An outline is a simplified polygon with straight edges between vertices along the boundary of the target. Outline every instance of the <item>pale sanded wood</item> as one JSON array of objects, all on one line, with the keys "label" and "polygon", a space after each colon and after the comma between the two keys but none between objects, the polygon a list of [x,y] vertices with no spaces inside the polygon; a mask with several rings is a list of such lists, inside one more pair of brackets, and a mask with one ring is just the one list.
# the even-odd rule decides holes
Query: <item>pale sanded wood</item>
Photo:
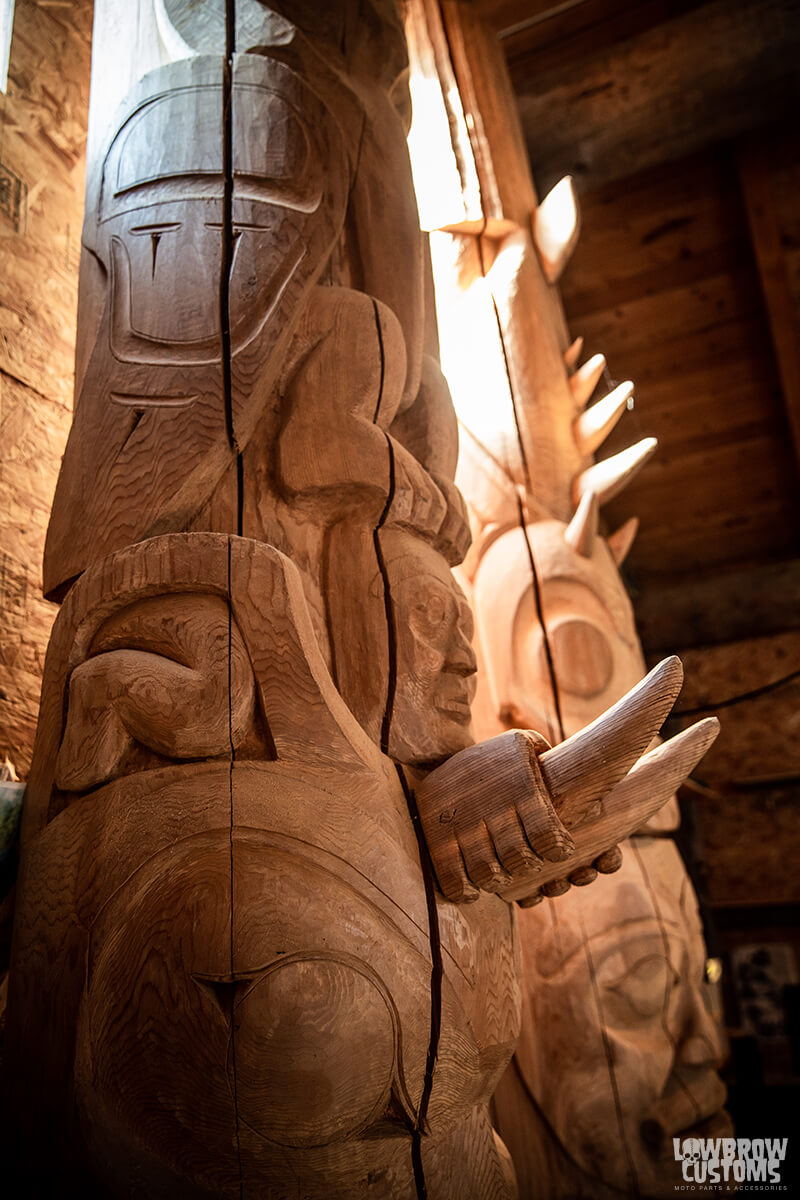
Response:
[{"label": "pale sanded wood", "polygon": [[580,231],[580,218],[577,197],[571,177],[565,176],[550,191],[538,205],[533,216],[533,236],[546,278],[552,284],[558,281],[576,245]]},{"label": "pale sanded wood", "polygon": [[570,377],[570,387],[575,403],[576,408],[581,409],[588,403],[606,367],[606,361],[603,354],[595,354],[577,369]]},{"label": "pale sanded wood", "polygon": [[[678,659],[667,660],[596,722],[550,750],[538,736],[517,729],[461,751],[426,777],[416,790],[423,827],[442,891],[453,899],[464,899],[472,886],[518,897],[583,866],[645,823],[663,804],[704,753],[718,732],[717,721],[701,722],[675,740],[650,752],[626,775],[653,738],[681,688],[682,672]],[[596,810],[600,798],[604,797],[599,816]]]},{"label": "pale sanded wood", "polygon": [[[705,951],[696,900],[677,850],[669,838],[637,838],[626,844],[620,872],[597,880],[584,895],[578,891],[544,902],[520,915],[527,979],[524,1027],[517,1058],[495,1094],[494,1113],[514,1158],[522,1195],[611,1198],[638,1189],[642,1195],[660,1195],[681,1185],[681,1169],[672,1152],[672,1136],[731,1136],[730,1120],[720,1110],[725,1094],[716,1069],[723,1047],[720,1032],[708,1010],[704,977]],[[645,1122],[653,1141],[646,1145],[640,1131]],[[536,1113],[547,1115],[547,1126]]]},{"label": "pale sanded wood", "polygon": [[611,499],[619,493],[655,453],[658,444],[655,438],[648,437],[602,461],[597,462],[577,476],[573,485],[573,495],[577,502],[585,492],[590,490],[596,493],[601,503]]},{"label": "pale sanded wood", "polygon": [[575,423],[575,436],[579,446],[585,454],[591,454],[601,445],[628,407],[628,403],[633,393],[633,384],[628,381],[620,384],[577,417]]}]

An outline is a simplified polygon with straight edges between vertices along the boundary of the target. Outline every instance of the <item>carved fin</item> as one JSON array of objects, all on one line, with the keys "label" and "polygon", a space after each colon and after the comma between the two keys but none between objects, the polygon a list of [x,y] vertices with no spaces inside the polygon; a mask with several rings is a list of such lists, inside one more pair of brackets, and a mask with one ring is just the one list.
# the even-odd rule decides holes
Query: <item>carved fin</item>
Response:
[{"label": "carved fin", "polygon": [[544,273],[549,283],[554,284],[560,277],[578,239],[580,227],[579,207],[571,176],[564,176],[551,190],[539,204],[533,218],[533,235]]},{"label": "carved fin", "polygon": [[592,465],[578,475],[573,484],[573,501],[577,504],[585,493],[590,490],[595,492],[601,505],[613,498],[622,490],[649,459],[658,447],[657,439],[649,437],[607,459]]},{"label": "carved fin", "polygon": [[607,544],[616,563],[619,567],[627,556],[637,535],[639,526],[639,518],[634,516],[625,521],[618,529],[607,538]]},{"label": "carved fin", "polygon": [[601,354],[596,354],[580,367],[575,372],[569,379],[570,387],[576,404],[576,408],[581,409],[587,404],[606,366],[605,356]]},{"label": "carved fin", "polygon": [[586,727],[540,756],[541,772],[561,820],[569,830],[579,824],[589,808],[619,782],[652,741],[676,700],[683,682],[683,667],[677,655],[663,660],[613,706]]},{"label": "carved fin", "polygon": [[578,336],[564,352],[563,358],[567,369],[570,370],[575,366],[581,354],[583,348],[584,340],[583,336]]},{"label": "carved fin", "polygon": [[628,407],[628,402],[633,393],[633,382],[625,381],[619,385],[577,417],[574,423],[574,433],[577,446],[581,454],[589,456],[601,445]]},{"label": "carved fin", "polygon": [[590,491],[583,495],[577,509],[564,533],[564,540],[571,548],[584,557],[591,558],[599,527],[599,505],[595,493]]}]

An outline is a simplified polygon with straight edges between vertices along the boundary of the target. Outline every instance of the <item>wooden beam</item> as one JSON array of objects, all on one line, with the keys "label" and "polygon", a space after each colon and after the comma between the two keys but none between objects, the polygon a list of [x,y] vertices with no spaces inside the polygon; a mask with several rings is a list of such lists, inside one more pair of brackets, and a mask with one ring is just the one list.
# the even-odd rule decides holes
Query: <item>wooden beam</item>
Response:
[{"label": "wooden beam", "polygon": [[800,628],[800,612],[797,601],[800,590],[800,558],[771,563],[751,563],[726,572],[714,571],[705,576],[651,577],[634,588],[634,606],[642,642],[648,655],[656,658],[660,652],[681,647],[718,644],[752,636],[754,630],[765,634]]},{"label": "wooden beam", "polygon": [[647,166],[681,157],[704,146],[733,137],[795,112],[800,101],[800,75],[795,68],[800,50],[800,24],[797,0],[717,0],[582,61],[568,71],[546,75],[546,62],[522,79],[518,70],[514,79],[538,192],[543,195],[562,175],[572,174],[582,191],[631,174]]},{"label": "wooden beam", "polygon": [[800,468],[800,353],[798,349],[800,333],[774,203],[768,151],[764,145],[751,142],[739,153],[738,162],[742,193],[747,213],[751,240],[763,296],[796,458]]}]

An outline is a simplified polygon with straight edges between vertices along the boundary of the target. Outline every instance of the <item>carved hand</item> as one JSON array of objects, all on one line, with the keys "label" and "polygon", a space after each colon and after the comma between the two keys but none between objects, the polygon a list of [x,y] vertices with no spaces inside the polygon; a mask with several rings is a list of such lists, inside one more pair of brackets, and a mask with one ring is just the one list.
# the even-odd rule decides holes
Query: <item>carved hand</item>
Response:
[{"label": "carved hand", "polygon": [[480,888],[528,904],[567,890],[569,883],[590,884],[598,871],[614,871],[622,860],[617,845],[662,806],[710,746],[720,728],[714,718],[701,721],[649,753],[643,754],[680,692],[684,672],[678,658],[664,660],[615,705],[588,726],[552,749],[540,735],[515,729],[460,752],[429,774],[416,789],[420,818],[441,890],[452,901],[476,900]]}]

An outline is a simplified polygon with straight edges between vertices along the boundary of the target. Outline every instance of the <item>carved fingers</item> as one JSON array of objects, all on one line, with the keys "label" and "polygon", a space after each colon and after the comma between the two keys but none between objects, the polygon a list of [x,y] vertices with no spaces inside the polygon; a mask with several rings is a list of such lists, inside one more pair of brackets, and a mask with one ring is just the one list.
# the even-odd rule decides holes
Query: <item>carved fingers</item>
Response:
[{"label": "carved fingers", "polygon": [[567,861],[574,847],[572,839],[560,820],[542,778],[537,752],[549,744],[537,734],[520,730],[513,730],[456,754],[426,777],[416,791],[419,810],[431,857],[442,891],[451,900],[477,899],[478,891],[500,892],[523,879],[538,879],[544,864]]},{"label": "carved fingers", "polygon": [[530,904],[592,882],[598,874],[618,870],[622,855],[617,845],[663,805],[717,736],[718,722],[706,719],[643,756],[676,698],[682,679],[681,663],[676,658],[665,660],[613,707],[579,733],[552,749],[538,734],[515,729],[460,752],[429,774],[417,788],[417,803],[431,858],[443,892],[450,900],[474,899],[479,888]]}]

